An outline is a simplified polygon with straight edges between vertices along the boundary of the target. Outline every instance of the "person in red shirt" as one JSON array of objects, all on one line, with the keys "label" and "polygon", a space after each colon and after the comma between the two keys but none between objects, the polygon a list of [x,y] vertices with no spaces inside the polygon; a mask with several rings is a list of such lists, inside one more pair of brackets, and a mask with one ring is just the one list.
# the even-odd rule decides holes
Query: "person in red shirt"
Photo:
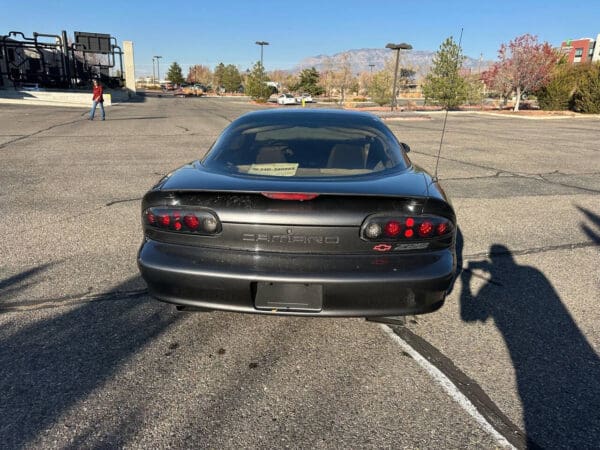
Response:
[{"label": "person in red shirt", "polygon": [[94,79],[93,82],[93,103],[89,118],[89,120],[94,120],[95,112],[96,108],[99,103],[101,112],[101,120],[105,120],[105,111],[103,105],[103,89],[98,80]]}]

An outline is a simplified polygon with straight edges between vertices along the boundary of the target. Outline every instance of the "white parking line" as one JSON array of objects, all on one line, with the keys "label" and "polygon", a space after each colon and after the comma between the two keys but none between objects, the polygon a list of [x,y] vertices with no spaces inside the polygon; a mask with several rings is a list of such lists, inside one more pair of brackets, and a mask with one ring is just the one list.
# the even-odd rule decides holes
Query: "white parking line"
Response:
[{"label": "white parking line", "polygon": [[487,432],[494,437],[500,446],[512,449],[517,449],[489,423],[478,411],[468,398],[459,390],[455,384],[438,369],[400,337],[387,325],[382,324],[381,327],[385,333],[418,363],[433,379],[437,383],[472,417]]}]

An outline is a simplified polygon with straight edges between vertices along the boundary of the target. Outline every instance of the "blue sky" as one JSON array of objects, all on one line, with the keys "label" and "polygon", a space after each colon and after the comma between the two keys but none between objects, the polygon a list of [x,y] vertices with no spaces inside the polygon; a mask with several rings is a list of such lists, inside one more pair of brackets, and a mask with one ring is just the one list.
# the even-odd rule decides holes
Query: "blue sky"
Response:
[{"label": "blue sky", "polygon": [[404,1],[304,0],[286,1],[234,0],[210,2],[192,1],[120,1],[104,0],[95,2],[46,0],[25,1],[1,0],[0,17],[0,36],[18,30],[29,36],[34,32],[57,34],[64,29],[72,37],[74,31],[109,33],[119,41],[133,40],[137,75],[152,74],[152,55],[161,55],[161,73],[174,61],[180,62],[186,74],[188,65],[201,64],[213,67],[220,62],[236,65],[244,70],[260,59],[260,47],[254,44],[258,40],[268,41],[270,45],[264,47],[264,62],[267,70],[291,68],[306,57],[322,54],[330,55],[350,49],[383,48],[387,42],[408,42],[417,50],[435,51],[446,37],[453,36],[457,39],[463,27],[463,53],[474,58],[495,59],[499,45],[525,33],[536,34],[539,39],[557,46],[566,38],[595,37],[600,31],[600,1],[587,1],[578,8],[574,2],[550,0],[456,1]]}]

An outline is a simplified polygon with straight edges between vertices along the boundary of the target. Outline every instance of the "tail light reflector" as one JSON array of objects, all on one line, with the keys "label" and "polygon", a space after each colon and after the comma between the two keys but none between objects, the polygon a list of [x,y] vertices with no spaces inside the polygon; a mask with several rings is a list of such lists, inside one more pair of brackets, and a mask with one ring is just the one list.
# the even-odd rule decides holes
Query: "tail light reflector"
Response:
[{"label": "tail light reflector", "polygon": [[391,220],[385,224],[385,234],[390,237],[394,237],[398,235],[401,231],[402,227],[399,221]]},{"label": "tail light reflector", "polygon": [[420,237],[429,237],[433,232],[433,224],[429,221],[425,221],[420,224],[418,229],[418,233]]},{"label": "tail light reflector", "polygon": [[193,231],[197,230],[200,224],[199,220],[196,216],[192,214],[189,214],[184,217],[184,222],[187,227],[191,230]]},{"label": "tail light reflector", "polygon": [[168,215],[163,214],[158,216],[158,224],[163,227],[168,227],[170,223],[171,217]]},{"label": "tail light reflector", "polygon": [[438,223],[436,230],[438,235],[442,235],[446,233],[448,229],[448,224],[446,223],[440,223],[439,225]]}]

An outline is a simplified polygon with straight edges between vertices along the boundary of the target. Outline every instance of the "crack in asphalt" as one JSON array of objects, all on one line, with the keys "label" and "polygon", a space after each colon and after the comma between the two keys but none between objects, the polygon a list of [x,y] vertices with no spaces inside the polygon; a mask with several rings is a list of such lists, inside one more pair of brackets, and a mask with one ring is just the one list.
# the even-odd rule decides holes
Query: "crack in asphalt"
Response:
[{"label": "crack in asphalt", "polygon": [[550,175],[548,174],[539,174],[540,179],[545,182],[550,184],[559,185],[565,187],[567,187],[594,193],[600,193],[600,190],[588,188],[572,185],[562,182],[548,180],[543,176],[546,175]]},{"label": "crack in asphalt", "polygon": [[0,144],[0,149],[2,149],[13,143],[21,141],[37,135],[44,132],[60,127],[73,124],[79,122],[86,120],[85,118],[81,118],[53,125],[26,135],[21,135],[15,139],[8,141],[4,143]]},{"label": "crack in asphalt", "polygon": [[125,203],[135,201],[141,201],[142,199],[142,197],[137,197],[139,198],[132,198],[119,200],[115,200],[105,204],[104,206],[107,207],[109,207],[116,204]]},{"label": "crack in asphalt", "polygon": [[[564,174],[558,171],[555,171],[548,173],[531,174],[525,173],[514,172],[474,163],[471,163],[443,156],[439,156],[440,159],[478,168],[492,171],[496,171],[493,175],[470,177],[463,178],[459,177],[453,178],[444,178],[438,177],[440,181],[449,180],[469,180],[474,179],[497,178],[504,174],[518,178],[535,179],[548,184],[561,186],[593,193],[600,193],[600,190],[596,189],[582,187],[550,180],[549,180],[543,176],[556,174],[563,175],[593,175],[597,172],[578,174]],[[432,154],[425,152],[418,152],[414,151],[413,153],[438,158],[438,154]]]},{"label": "crack in asphalt", "polygon": [[568,250],[593,247],[600,247],[600,242],[590,241],[584,241],[584,242],[561,244],[549,246],[535,247],[519,250],[512,250],[488,252],[481,252],[467,255],[463,255],[463,260],[474,260],[483,258],[487,258],[491,256],[498,256],[502,257],[505,256],[526,255],[549,252],[553,251]]},{"label": "crack in asphalt", "polygon": [[145,288],[141,289],[122,291],[117,291],[93,294],[89,291],[84,293],[75,294],[53,298],[46,298],[21,302],[17,305],[0,305],[0,313],[15,312],[23,312],[55,308],[97,302],[127,300],[136,299],[148,295],[148,290]]},{"label": "crack in asphalt", "polygon": [[[527,174],[531,176],[527,176],[523,174],[516,175],[519,177],[536,179],[540,179],[546,182],[551,183],[559,183],[559,182],[548,180],[543,177],[550,175],[558,175],[570,177],[593,175],[600,175],[600,172],[592,172],[570,173],[564,173],[557,170],[550,172],[546,173],[534,174]],[[513,173],[507,172],[503,170],[499,170],[495,174],[487,175],[464,177],[451,177],[443,178],[444,181],[476,180],[477,179],[500,178],[504,174],[508,178],[514,176]],[[567,187],[574,187],[576,186],[564,185]]]}]

